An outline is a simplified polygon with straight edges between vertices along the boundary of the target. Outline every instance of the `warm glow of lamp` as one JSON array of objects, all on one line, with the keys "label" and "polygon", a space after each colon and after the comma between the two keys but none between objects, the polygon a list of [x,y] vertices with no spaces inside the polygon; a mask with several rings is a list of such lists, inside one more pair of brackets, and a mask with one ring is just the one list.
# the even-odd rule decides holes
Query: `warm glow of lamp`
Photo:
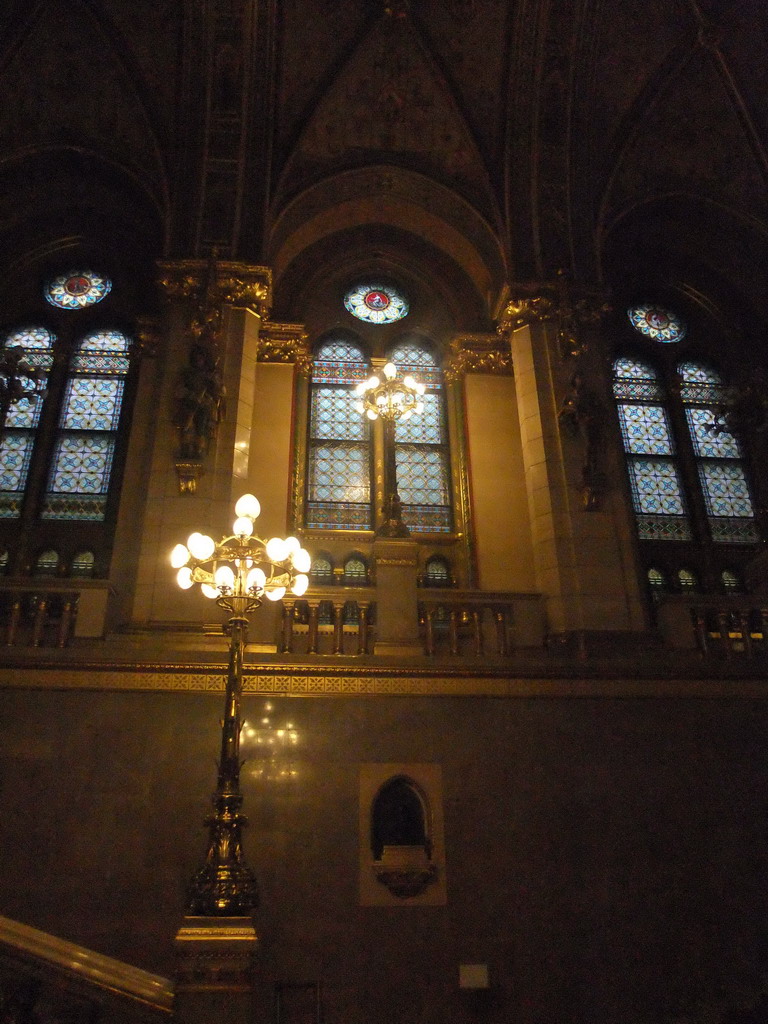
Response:
[{"label": "warm glow of lamp", "polygon": [[192,576],[192,570],[186,566],[181,568],[180,568],[176,578],[178,586],[182,589],[188,589],[192,587],[194,583]]},{"label": "warm glow of lamp", "polygon": [[185,565],[189,561],[190,553],[188,549],[185,545],[178,543],[173,549],[170,556],[170,563],[172,567],[178,569]]},{"label": "warm glow of lamp", "polygon": [[253,532],[253,520],[248,516],[240,516],[235,521],[233,525],[233,531],[234,535],[242,537],[249,537]]},{"label": "warm glow of lamp", "polygon": [[246,493],[239,498],[235,506],[235,512],[238,517],[249,517],[253,520],[259,517],[261,509],[258,499],[252,494]]},{"label": "warm glow of lamp", "polygon": [[302,574],[296,577],[291,589],[292,592],[295,596],[300,597],[305,593],[309,585],[309,576]]},{"label": "warm glow of lamp", "polygon": [[278,562],[282,561],[288,556],[288,552],[286,548],[286,542],[282,539],[277,537],[273,537],[266,543],[266,553],[269,559],[274,562]]},{"label": "warm glow of lamp", "polygon": [[306,549],[300,548],[299,550],[294,552],[292,556],[292,563],[295,569],[301,573],[308,573],[311,566],[311,557],[309,553]]},{"label": "warm glow of lamp", "polygon": [[211,537],[195,532],[188,537],[187,546],[194,559],[202,561],[210,558],[215,549],[215,543]]},{"label": "warm glow of lamp", "polygon": [[276,602],[282,599],[286,592],[286,588],[284,587],[277,587],[273,589],[268,589],[265,593],[266,597],[271,601]]},{"label": "warm glow of lamp", "polygon": [[233,591],[235,583],[235,578],[233,569],[227,564],[218,566],[214,575],[215,586],[221,591]]}]

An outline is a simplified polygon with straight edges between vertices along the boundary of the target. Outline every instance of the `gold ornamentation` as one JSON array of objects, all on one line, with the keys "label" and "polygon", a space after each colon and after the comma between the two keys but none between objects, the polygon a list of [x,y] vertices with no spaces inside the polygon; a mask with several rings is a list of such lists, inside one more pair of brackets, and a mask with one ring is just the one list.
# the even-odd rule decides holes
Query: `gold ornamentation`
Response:
[{"label": "gold ornamentation", "polygon": [[607,477],[602,468],[604,445],[605,408],[596,393],[587,385],[583,371],[578,371],[571,377],[570,388],[563,401],[558,417],[561,426],[568,435],[581,441],[584,449],[584,459],[581,470],[581,487],[585,510],[590,511],[596,510],[606,489]]},{"label": "gold ornamentation", "polygon": [[445,371],[446,381],[456,381],[467,373],[479,373],[510,376],[513,372],[512,357],[508,346],[495,334],[465,334],[455,337],[450,344],[450,355]]},{"label": "gold ornamentation", "polygon": [[596,325],[611,309],[604,293],[597,289],[577,288],[570,283],[567,274],[560,270],[555,282],[513,286],[512,293],[499,320],[497,331],[503,335],[532,323],[553,322],[557,323],[558,339],[562,359],[574,358],[584,353],[587,347],[581,336],[583,327]]},{"label": "gold ornamentation", "polygon": [[197,462],[176,462],[175,466],[178,478],[180,494],[194,494],[197,489],[197,481],[203,471],[203,467],[201,463]]},{"label": "gold ornamentation", "polygon": [[137,319],[134,336],[133,351],[139,355],[145,355],[151,358],[156,356],[161,337],[159,323],[155,318],[143,317]]},{"label": "gold ornamentation", "polygon": [[161,261],[159,283],[168,298],[177,299],[195,298],[200,302],[206,298],[208,305],[222,305],[245,306],[263,317],[267,316],[271,305],[272,273],[270,268],[238,261],[218,261],[214,252],[210,260],[191,260]]},{"label": "gold ornamentation", "polygon": [[311,367],[311,352],[308,342],[308,335],[303,324],[276,323],[267,321],[263,324],[259,333],[259,342],[258,359],[262,362],[295,364],[300,372],[307,373]]}]

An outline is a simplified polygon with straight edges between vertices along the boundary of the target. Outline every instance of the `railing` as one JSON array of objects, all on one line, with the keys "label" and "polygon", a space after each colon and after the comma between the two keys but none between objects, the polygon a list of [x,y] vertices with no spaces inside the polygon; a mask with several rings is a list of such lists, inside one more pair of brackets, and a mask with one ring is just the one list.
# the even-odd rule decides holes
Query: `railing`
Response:
[{"label": "railing", "polygon": [[442,654],[479,658],[489,655],[505,657],[521,647],[541,647],[545,634],[543,603],[540,595],[457,590],[447,589],[425,589],[419,592],[419,616],[421,633],[425,652],[429,657]]},{"label": "railing", "polygon": [[37,579],[22,578],[14,580],[6,579],[0,586],[0,646],[66,647],[73,637],[93,637],[104,634],[109,585],[105,580]]},{"label": "railing", "polygon": [[[520,647],[542,647],[545,632],[543,602],[539,595],[422,588],[418,595],[419,626],[424,652],[430,656],[448,655],[481,658],[486,655],[507,656]],[[302,654],[365,655],[372,652],[375,639],[376,588],[329,587],[312,589],[301,599],[284,599],[279,650],[285,654]]]},{"label": "railing", "polygon": [[13,1009],[9,1019],[32,1022],[51,1017],[55,1020],[89,1020],[117,1018],[125,1022],[151,1022],[170,1019],[173,1008],[173,990],[169,980],[79,946],[7,918],[0,916],[0,996],[5,1010]]},{"label": "railing", "polygon": [[712,655],[749,657],[768,652],[768,598],[739,595],[717,597],[691,594],[666,596],[659,605],[657,619],[666,645],[678,649],[697,649],[703,658]]},{"label": "railing", "polygon": [[366,655],[371,649],[372,615],[375,608],[375,592],[374,588],[314,588],[302,599],[283,599],[280,652],[291,654],[303,654]]}]

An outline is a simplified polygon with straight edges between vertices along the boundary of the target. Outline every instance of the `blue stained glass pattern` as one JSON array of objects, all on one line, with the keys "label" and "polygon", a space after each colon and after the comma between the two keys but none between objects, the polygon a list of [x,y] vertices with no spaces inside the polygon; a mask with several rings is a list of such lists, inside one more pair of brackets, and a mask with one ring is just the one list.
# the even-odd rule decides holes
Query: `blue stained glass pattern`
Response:
[{"label": "blue stained glass pattern", "polygon": [[398,488],[402,502],[409,505],[430,505],[447,506],[449,502],[449,480],[445,456],[443,450],[409,445],[400,445],[396,451],[397,475]]},{"label": "blue stained glass pattern", "polygon": [[114,437],[99,435],[80,434],[76,435],[65,435],[58,440],[55,447],[49,484],[49,493],[104,494],[107,490],[115,442]]},{"label": "blue stained glass pattern", "polygon": [[618,399],[641,401],[657,401],[663,398],[663,392],[654,369],[649,365],[622,356],[614,362],[614,379],[613,386],[614,396]]},{"label": "blue stained glass pattern", "polygon": [[367,446],[348,443],[335,443],[331,444],[313,443],[311,447],[311,454],[309,470],[308,493],[309,500],[319,502],[365,503],[370,501],[369,464]]},{"label": "blue stained glass pattern", "polygon": [[395,423],[395,442],[400,443],[404,442],[417,443],[440,444],[446,443],[445,433],[440,396],[432,393],[426,393],[422,399],[424,406],[423,410],[420,414],[414,415],[407,420]]},{"label": "blue stained glass pattern", "polygon": [[367,420],[363,419],[354,408],[354,403],[348,391],[332,387],[320,387],[313,388],[310,421],[310,432],[314,439],[363,440],[367,435],[369,429]]},{"label": "blue stained glass pattern", "polygon": [[31,350],[51,351],[56,337],[44,327],[34,326],[15,331],[8,335],[5,343],[7,347],[22,347],[27,353]]},{"label": "blue stained glass pattern", "polygon": [[394,323],[408,314],[409,306],[404,296],[394,288],[378,283],[363,283],[355,286],[346,295],[344,301],[345,308],[353,315],[362,321],[374,324]]},{"label": "blue stained glass pattern", "polygon": [[402,343],[391,350],[387,359],[395,364],[399,372],[403,375],[411,374],[428,388],[433,389],[439,389],[442,385],[442,372],[433,355],[427,348],[415,342],[410,343]]},{"label": "blue stained glass pattern", "polygon": [[123,379],[75,377],[68,380],[60,423],[60,427],[76,430],[115,430],[118,424],[124,385]]},{"label": "blue stained glass pattern", "polygon": [[714,429],[716,425],[714,410],[703,408],[689,408],[685,410],[689,429],[695,453],[698,457],[738,459],[742,456],[739,443],[735,436],[725,429]]},{"label": "blue stained glass pattern", "polygon": [[684,501],[677,468],[672,460],[633,458],[628,461],[635,509],[638,514],[685,515]]},{"label": "blue stained glass pattern", "polygon": [[658,342],[667,343],[673,343],[681,341],[686,336],[686,327],[676,314],[658,306],[650,304],[644,304],[628,309],[627,314],[633,327],[644,336]]},{"label": "blue stained glass pattern", "polygon": [[58,308],[69,310],[78,310],[102,301],[111,291],[112,283],[109,278],[89,270],[73,270],[54,278],[45,285],[44,294],[47,301]]},{"label": "blue stained glass pattern", "polygon": [[709,516],[749,518],[755,516],[746,478],[742,467],[739,463],[702,460],[699,464],[699,474]]},{"label": "blue stained glass pattern", "polygon": [[8,431],[0,444],[0,491],[22,492],[25,486],[34,442],[33,436],[26,432]]},{"label": "blue stained glass pattern", "polygon": [[626,452],[634,454],[671,455],[674,451],[666,413],[662,406],[620,404],[618,408],[622,435]]},{"label": "blue stained glass pattern", "polygon": [[680,364],[676,369],[681,380],[680,395],[683,404],[699,403],[704,404],[719,402],[725,397],[726,389],[720,375],[710,368],[695,363],[688,362]]},{"label": "blue stained glass pattern", "polygon": [[371,376],[368,361],[360,347],[346,340],[335,340],[322,344],[315,354],[312,375],[313,383],[344,385],[355,384]]}]

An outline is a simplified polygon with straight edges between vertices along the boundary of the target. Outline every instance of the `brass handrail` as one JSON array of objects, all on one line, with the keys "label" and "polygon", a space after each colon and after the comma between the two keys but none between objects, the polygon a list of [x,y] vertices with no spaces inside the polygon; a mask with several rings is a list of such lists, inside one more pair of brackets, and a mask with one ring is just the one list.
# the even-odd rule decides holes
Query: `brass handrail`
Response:
[{"label": "brass handrail", "polygon": [[167,1014],[172,1014],[174,993],[169,980],[0,915],[0,954],[20,960],[30,960],[34,965],[47,967],[58,976],[81,985],[116,995]]}]

